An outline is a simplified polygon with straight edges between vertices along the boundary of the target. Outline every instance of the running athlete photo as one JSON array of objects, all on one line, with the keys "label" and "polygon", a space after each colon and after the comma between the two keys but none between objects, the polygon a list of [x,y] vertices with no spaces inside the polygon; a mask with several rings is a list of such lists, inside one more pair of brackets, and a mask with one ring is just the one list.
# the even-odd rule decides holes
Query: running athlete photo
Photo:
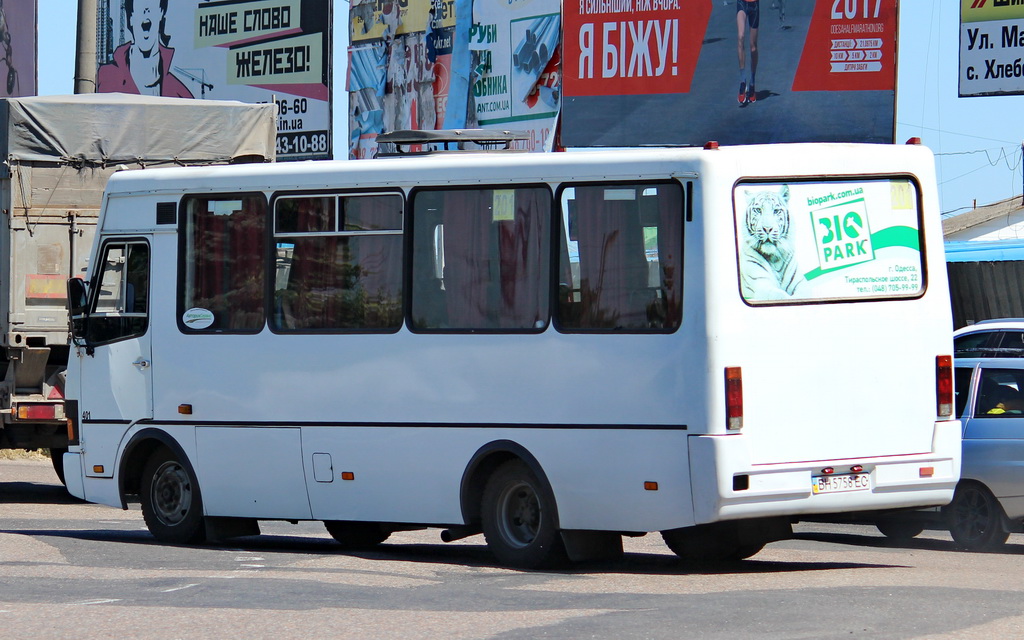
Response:
[{"label": "running athlete photo", "polygon": [[[755,102],[757,98],[755,87],[756,83],[756,72],[758,60],[758,51],[757,42],[759,27],[759,0],[736,0],[739,74],[739,82],[738,102],[742,105]],[[746,46],[745,37],[749,26],[750,72],[749,79],[746,72]]]}]

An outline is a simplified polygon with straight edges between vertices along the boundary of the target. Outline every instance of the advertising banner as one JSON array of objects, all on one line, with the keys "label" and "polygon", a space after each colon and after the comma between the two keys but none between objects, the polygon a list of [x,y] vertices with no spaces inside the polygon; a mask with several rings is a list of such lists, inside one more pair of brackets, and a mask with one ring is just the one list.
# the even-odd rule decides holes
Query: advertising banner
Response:
[{"label": "advertising banner", "polygon": [[559,41],[561,34],[561,9],[559,0],[513,0],[508,2],[473,2],[473,25],[470,31],[469,45],[474,54],[476,77],[471,88],[475,121],[480,128],[505,129],[526,132],[531,138],[518,146],[533,151],[552,150],[554,125],[560,102],[560,68]]},{"label": "advertising banner", "polygon": [[524,131],[528,138],[513,145],[531,151],[551,150],[560,102],[561,54],[561,6],[559,0],[512,0],[500,2],[472,2],[468,0],[400,0],[396,2],[353,0],[350,15],[352,41],[348,81],[350,131],[349,158],[368,158],[377,153],[376,136],[382,132],[406,129],[479,128]]},{"label": "advertising banner", "polygon": [[960,0],[959,97],[1024,94],[1024,2],[1007,0]]},{"label": "advertising banner", "polygon": [[251,103],[277,102],[278,108],[277,160],[331,159],[331,0],[174,0],[99,0],[98,31],[102,34],[98,48],[97,92],[117,92],[201,99],[235,100]]},{"label": "advertising banner", "polygon": [[37,0],[8,0],[0,3],[0,98],[32,96],[37,94]]},{"label": "advertising banner", "polygon": [[740,287],[743,298],[750,304],[816,300],[846,300],[920,295],[924,288],[923,267],[920,243],[920,213],[915,186],[907,179],[831,182],[741,183],[735,188],[734,195],[739,252]]},{"label": "advertising banner", "polygon": [[562,81],[564,85],[561,141],[564,146],[700,145],[711,139],[724,144],[819,141],[892,142],[894,133],[897,0],[711,0],[582,0],[564,3],[563,49],[566,61]]},{"label": "advertising banner", "polygon": [[377,0],[353,0],[349,16],[352,43],[349,49],[349,72],[347,86],[349,98],[349,157],[353,159],[372,158],[377,152],[376,136],[382,132],[406,129],[436,129],[439,108],[443,119],[446,106],[455,14],[455,0],[400,0],[396,2],[381,2]]}]

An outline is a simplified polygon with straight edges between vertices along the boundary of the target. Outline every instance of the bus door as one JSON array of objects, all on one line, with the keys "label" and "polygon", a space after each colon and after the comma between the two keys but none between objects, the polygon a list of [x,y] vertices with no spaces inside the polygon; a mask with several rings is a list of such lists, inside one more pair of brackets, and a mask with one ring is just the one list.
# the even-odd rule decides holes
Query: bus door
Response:
[{"label": "bus door", "polygon": [[91,304],[86,333],[89,354],[81,358],[81,389],[80,408],[83,427],[89,425],[83,432],[84,467],[87,477],[112,477],[117,448],[129,426],[142,419],[153,418],[151,337],[149,332],[150,294],[150,244],[143,238],[112,238],[104,241],[92,285]]}]

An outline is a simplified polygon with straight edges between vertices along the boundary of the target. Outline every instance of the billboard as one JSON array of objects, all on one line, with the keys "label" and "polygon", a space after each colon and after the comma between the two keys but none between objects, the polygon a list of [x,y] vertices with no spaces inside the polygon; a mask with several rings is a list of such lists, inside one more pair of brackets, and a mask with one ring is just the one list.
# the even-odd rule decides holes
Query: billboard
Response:
[{"label": "billboard", "polygon": [[511,2],[455,0],[400,0],[391,3],[378,0],[353,0],[350,8],[349,91],[350,158],[373,157],[377,151],[376,137],[379,133],[404,129],[483,128],[523,131],[529,138],[515,145],[533,151],[551,150],[554,139],[555,122],[559,111],[561,12],[559,0],[516,0]]},{"label": "billboard", "polygon": [[331,0],[174,0],[99,0],[97,92],[117,92],[201,99],[235,100],[251,103],[277,102],[278,108],[277,160],[331,159]]},{"label": "billboard", "polygon": [[1024,47],[1024,3],[1019,0],[960,0],[959,97],[1024,94],[1024,59],[1021,52]]},{"label": "billboard", "polygon": [[37,0],[8,0],[0,3],[0,98],[32,96],[37,93]]},{"label": "billboard", "polygon": [[784,0],[582,0],[564,4],[563,56],[568,62],[562,72],[563,95],[561,141],[566,146],[700,145],[711,139],[726,144],[821,141],[892,142],[894,134],[897,16],[897,0],[816,0],[798,3]]}]

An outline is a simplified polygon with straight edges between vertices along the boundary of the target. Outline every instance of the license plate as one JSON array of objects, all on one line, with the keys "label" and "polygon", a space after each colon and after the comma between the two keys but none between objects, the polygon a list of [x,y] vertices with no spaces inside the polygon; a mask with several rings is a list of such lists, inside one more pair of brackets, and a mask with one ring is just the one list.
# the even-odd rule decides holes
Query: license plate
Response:
[{"label": "license plate", "polygon": [[812,493],[817,494],[832,493],[854,491],[868,490],[870,488],[869,473],[852,474],[817,476],[812,477]]}]

